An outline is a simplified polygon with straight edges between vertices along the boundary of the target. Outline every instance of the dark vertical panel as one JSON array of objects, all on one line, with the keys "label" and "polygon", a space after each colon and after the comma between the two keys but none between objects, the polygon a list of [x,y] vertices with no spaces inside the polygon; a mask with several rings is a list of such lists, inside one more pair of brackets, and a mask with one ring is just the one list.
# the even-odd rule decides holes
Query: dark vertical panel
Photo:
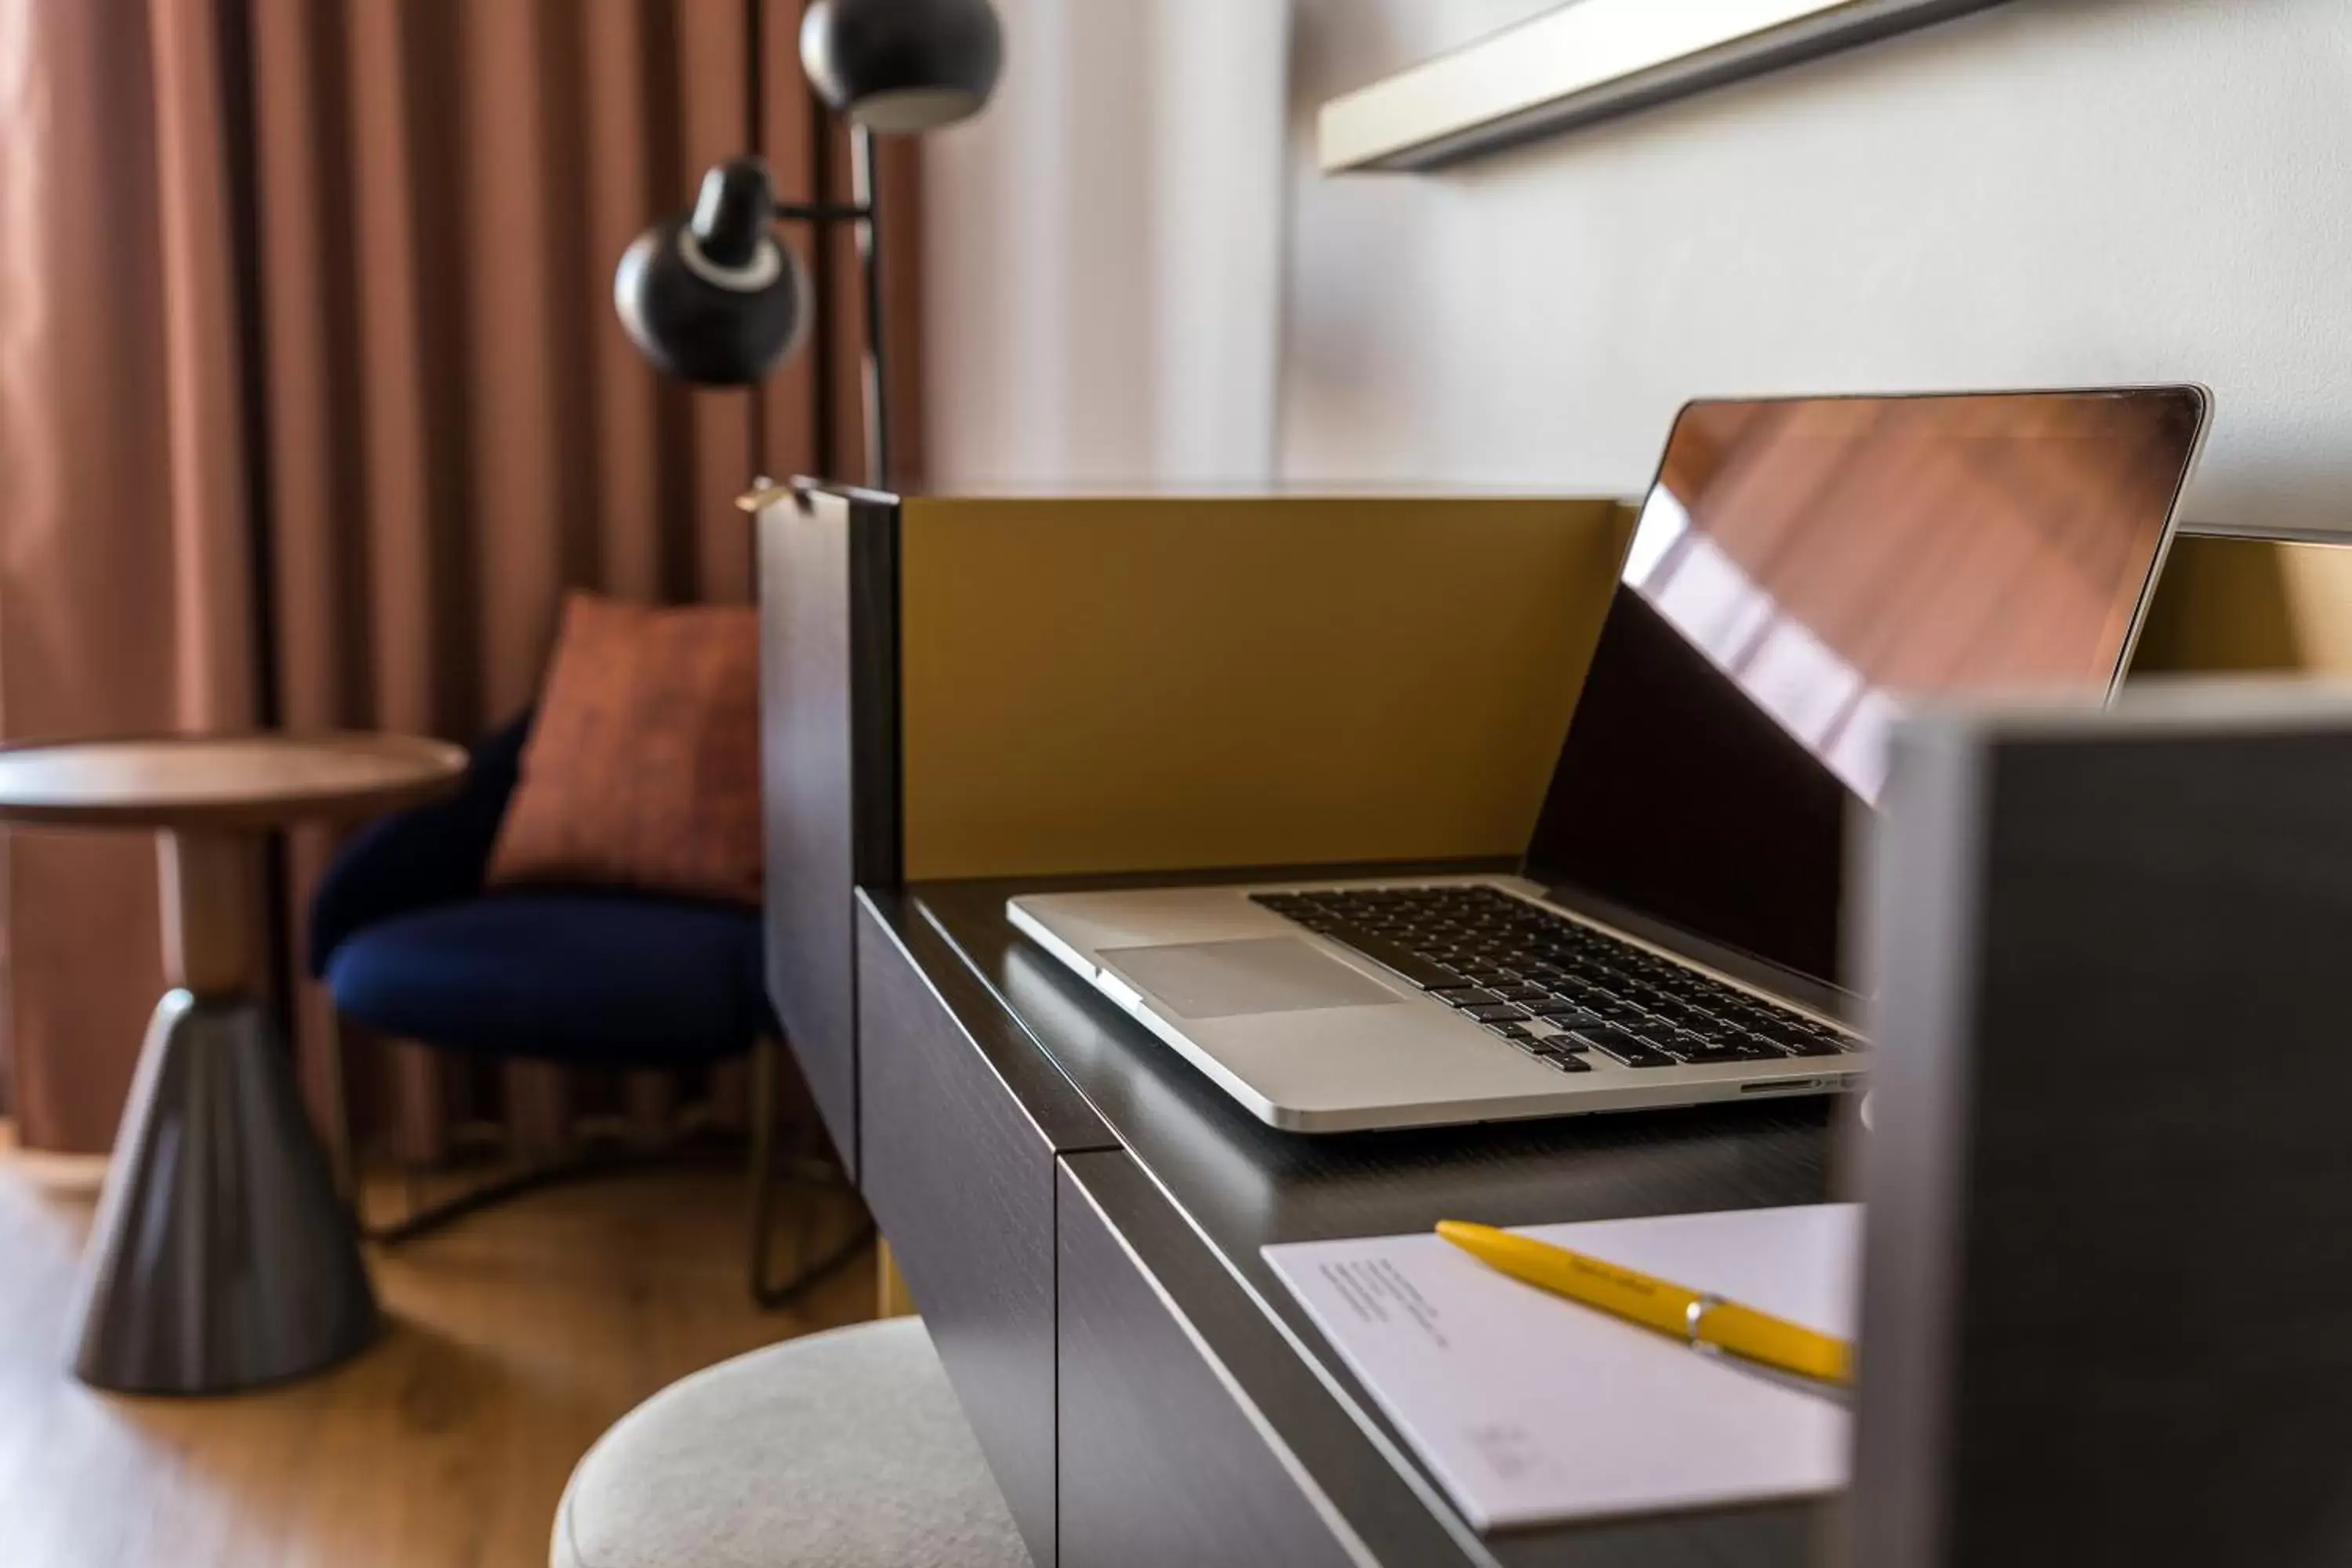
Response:
[{"label": "dark vertical panel", "polygon": [[2125,722],[1990,721],[1906,738],[1875,915],[1885,1013],[1865,1194],[1871,1206],[1853,1563],[2016,1568],[2088,1563],[2326,1564],[2352,1557],[2352,1440],[2341,1415],[2352,1400],[2352,1147],[2341,1125],[2352,1081],[2337,977],[2352,910],[2352,712],[2278,696],[2158,710]]},{"label": "dark vertical panel", "polygon": [[857,1046],[852,906],[856,886],[898,879],[896,505],[807,491],[766,506],[759,520],[763,792],[765,796],[767,973],[772,1000],[835,1142],[853,1170],[857,1169]]},{"label": "dark vertical panel", "polygon": [[850,552],[851,750],[854,778],[854,880],[860,887],[897,887],[904,877],[904,838],[900,665],[900,553],[904,539],[898,506],[862,502],[853,505]]}]

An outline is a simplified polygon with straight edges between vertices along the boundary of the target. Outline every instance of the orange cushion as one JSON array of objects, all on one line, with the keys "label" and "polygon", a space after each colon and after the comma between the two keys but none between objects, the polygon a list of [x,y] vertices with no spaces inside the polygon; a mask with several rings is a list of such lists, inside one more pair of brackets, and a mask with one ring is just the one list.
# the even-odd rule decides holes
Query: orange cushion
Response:
[{"label": "orange cushion", "polygon": [[624,886],[694,897],[758,902],[762,882],[756,611],[747,606],[642,608],[575,593],[565,603],[556,651],[488,870],[492,884],[546,883]]}]

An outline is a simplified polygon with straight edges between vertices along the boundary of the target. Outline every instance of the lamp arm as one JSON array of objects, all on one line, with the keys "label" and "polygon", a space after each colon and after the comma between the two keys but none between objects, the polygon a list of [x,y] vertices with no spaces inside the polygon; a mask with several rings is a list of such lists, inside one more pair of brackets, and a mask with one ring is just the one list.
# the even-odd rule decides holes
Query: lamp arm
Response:
[{"label": "lamp arm", "polygon": [[820,226],[833,223],[866,221],[873,216],[870,206],[860,204],[818,203],[777,204],[773,216],[779,222],[803,222]]}]

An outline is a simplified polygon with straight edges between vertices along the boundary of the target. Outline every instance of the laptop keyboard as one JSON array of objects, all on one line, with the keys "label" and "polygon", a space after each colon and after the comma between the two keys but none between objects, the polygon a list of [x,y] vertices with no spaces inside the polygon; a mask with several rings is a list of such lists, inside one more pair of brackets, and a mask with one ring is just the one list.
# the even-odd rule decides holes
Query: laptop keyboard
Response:
[{"label": "laptop keyboard", "polygon": [[1485,886],[1452,885],[1252,894],[1252,900],[1381,963],[1538,1060],[1566,1073],[1589,1072],[1595,1053],[1633,1068],[1838,1057],[1862,1048],[1860,1040],[1585,925]]}]

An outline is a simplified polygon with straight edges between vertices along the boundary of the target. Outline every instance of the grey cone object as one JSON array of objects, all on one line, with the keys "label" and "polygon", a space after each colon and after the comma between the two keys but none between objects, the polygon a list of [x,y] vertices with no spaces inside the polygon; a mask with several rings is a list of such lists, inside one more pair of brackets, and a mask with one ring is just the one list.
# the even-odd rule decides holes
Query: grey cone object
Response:
[{"label": "grey cone object", "polygon": [[238,1391],[300,1377],[355,1353],[375,1339],[381,1321],[350,1223],[296,1089],[289,1055],[265,1007],[250,1000],[202,1001],[178,989],[163,998],[150,1026],[86,1257],[78,1294],[73,1370],[86,1384],[127,1394],[199,1394]]}]

